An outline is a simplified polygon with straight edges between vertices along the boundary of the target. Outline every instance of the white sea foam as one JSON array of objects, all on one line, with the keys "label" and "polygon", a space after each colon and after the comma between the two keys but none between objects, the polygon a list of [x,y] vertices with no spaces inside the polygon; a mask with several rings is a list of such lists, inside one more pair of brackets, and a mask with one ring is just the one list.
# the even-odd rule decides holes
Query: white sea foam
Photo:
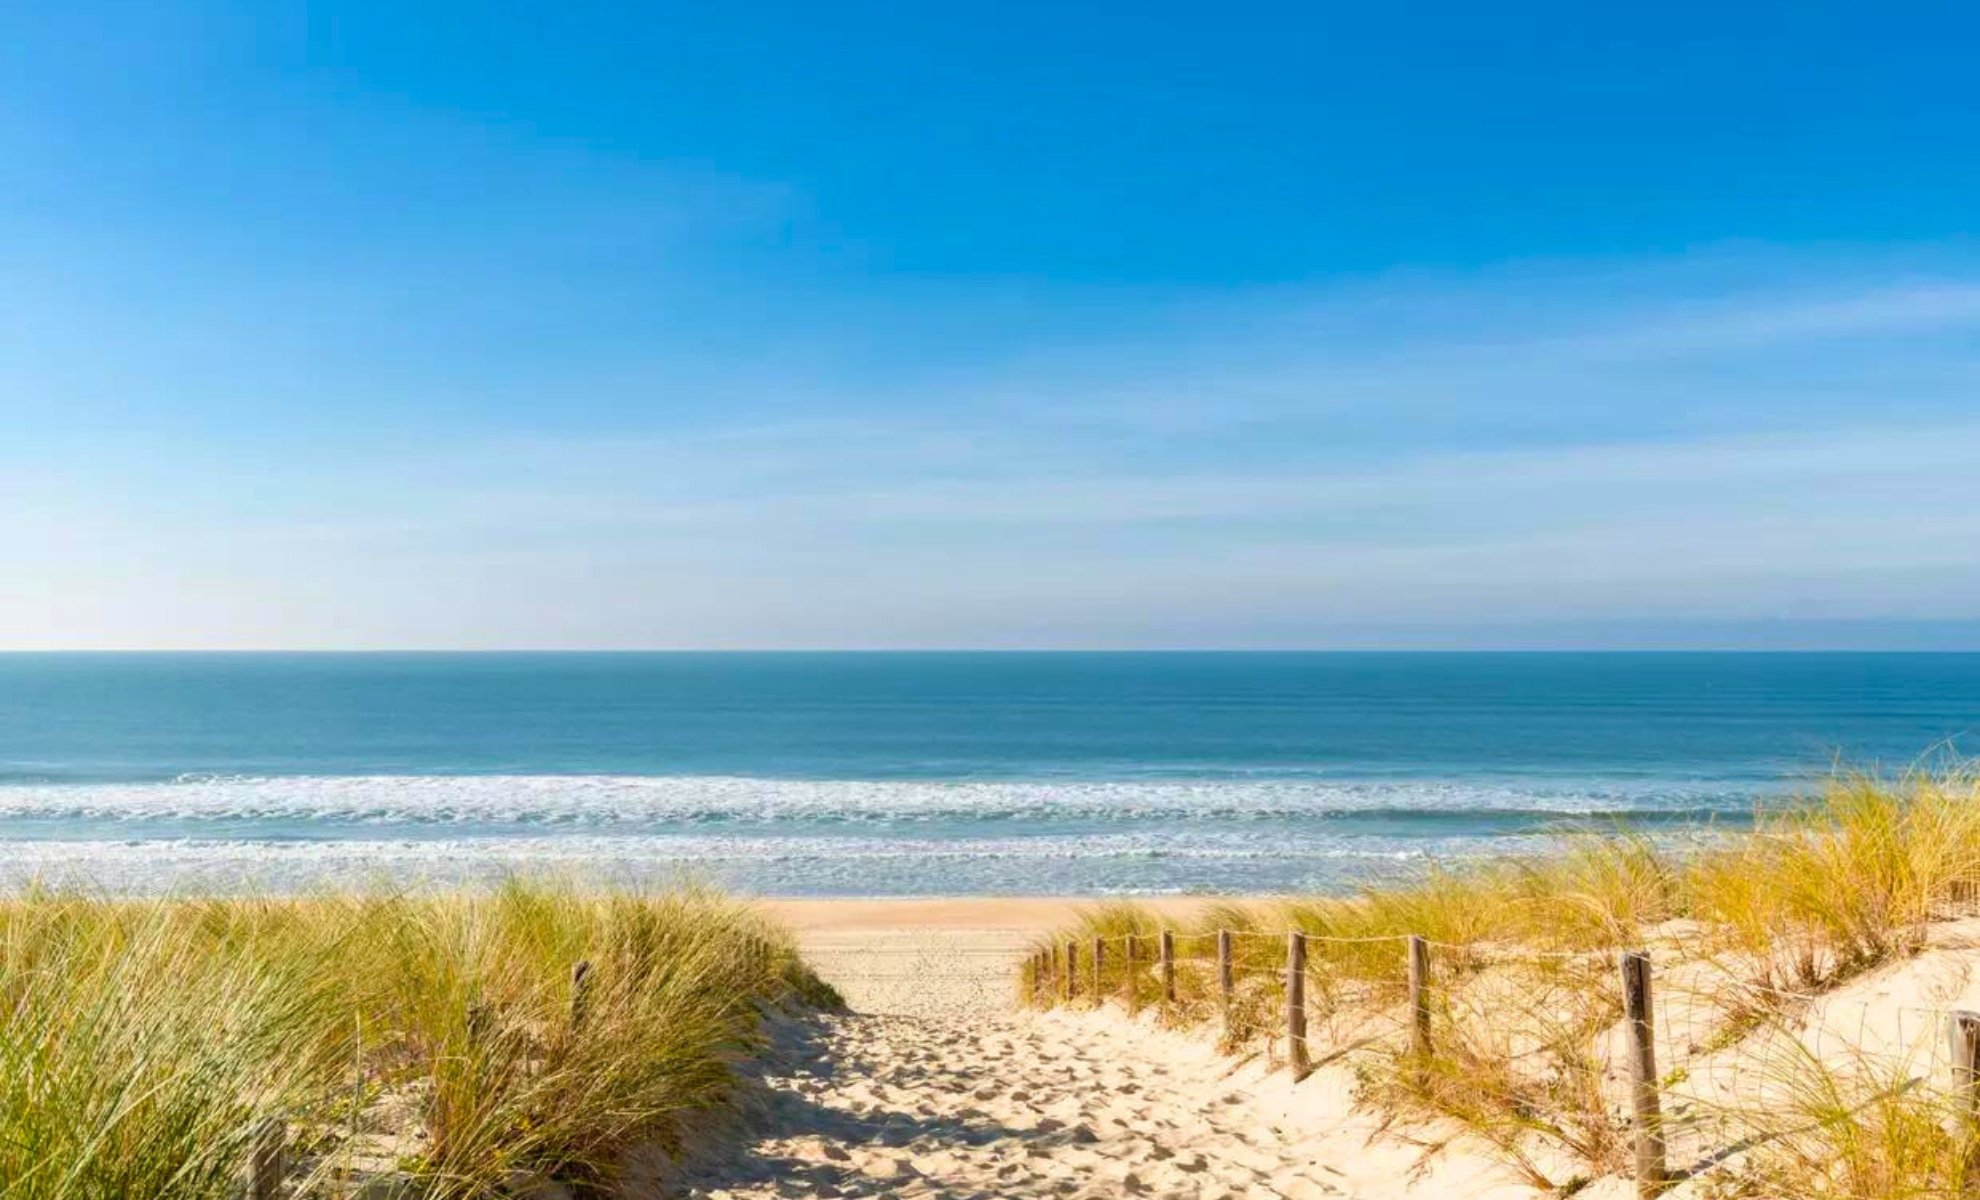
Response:
[{"label": "white sea foam", "polygon": [[517,873],[578,879],[591,884],[641,885],[689,878],[766,894],[875,894],[1137,892],[1291,889],[1330,886],[1372,871],[1467,853],[1462,838],[1411,846],[1377,839],[1318,839],[1290,845],[1278,838],[1219,835],[1186,846],[1149,834],[1055,838],[935,839],[796,837],[566,836],[288,841],[225,839],[84,839],[8,842],[0,859],[0,888],[34,881],[118,892],[154,892],[178,890],[290,891],[337,885],[411,887],[487,882]]},{"label": "white sea foam", "polygon": [[376,776],[372,777],[186,778],[171,782],[0,785],[0,887],[39,878],[122,891],[203,889],[290,890],[333,884],[446,884],[488,880],[513,871],[548,871],[598,881],[645,883],[691,874],[757,892],[833,894],[1225,890],[1248,891],[1330,887],[1421,861],[1536,848],[1547,829],[1576,819],[1628,814],[1685,818],[1746,803],[1737,792],[1683,786],[1274,779],[983,782],[778,780],[724,777],[517,776]]},{"label": "white sea foam", "polygon": [[1136,821],[1165,818],[1233,820],[1391,814],[1397,817],[1526,813],[1567,817],[1739,810],[1751,796],[1724,785],[1653,783],[1564,784],[1550,781],[1468,782],[1293,779],[976,781],[822,781],[728,777],[528,776],[189,777],[167,782],[13,784],[0,787],[0,820],[28,818],[47,821],[270,820],[396,825],[502,824],[556,826],[633,826],[657,823],[884,823],[950,820]]}]

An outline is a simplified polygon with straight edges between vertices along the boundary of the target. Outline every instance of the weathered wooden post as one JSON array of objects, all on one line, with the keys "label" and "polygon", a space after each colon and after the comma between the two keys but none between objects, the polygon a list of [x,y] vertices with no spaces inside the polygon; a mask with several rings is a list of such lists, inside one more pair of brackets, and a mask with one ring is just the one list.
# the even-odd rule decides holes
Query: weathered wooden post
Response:
[{"label": "weathered wooden post", "polygon": [[1285,988],[1288,1053],[1289,1068],[1296,1083],[1312,1073],[1307,1041],[1307,1025],[1305,990],[1307,947],[1305,933],[1295,930],[1288,933]]},{"label": "weathered wooden post", "polygon": [[1077,990],[1077,944],[1069,940],[1065,945],[1064,999],[1069,1002],[1075,998]]},{"label": "weathered wooden post", "polygon": [[1953,1093],[1970,1116],[1980,1117],[1980,1013],[1968,1010],[1955,1010],[1947,1014],[1947,1025],[1950,1048]]},{"label": "weathered wooden post", "polygon": [[1410,935],[1408,939],[1408,985],[1412,1015],[1411,1052],[1418,1060],[1427,1060],[1431,1052],[1431,1015],[1428,992],[1430,971],[1428,942],[1420,936]]},{"label": "weathered wooden post", "polygon": [[260,1121],[255,1128],[250,1154],[249,1173],[249,1200],[276,1200],[286,1173],[286,1128],[282,1118],[270,1116]]},{"label": "weathered wooden post", "polygon": [[1234,973],[1231,930],[1218,930],[1216,938],[1218,978],[1221,1009],[1226,1037],[1231,1033],[1232,1012],[1234,989]]},{"label": "weathered wooden post", "polygon": [[1947,1027],[1950,1049],[1952,1093],[1965,1125],[1964,1133],[1969,1164],[1980,1158],[1980,1011],[1955,1010],[1947,1014]]},{"label": "weathered wooden post", "polygon": [[591,965],[588,960],[580,960],[572,967],[571,976],[570,1009],[569,1018],[570,1028],[575,1032],[583,1027],[588,1012],[590,997],[590,983]]},{"label": "weathered wooden post", "polygon": [[1169,930],[1165,929],[1160,932],[1158,944],[1159,976],[1162,1004],[1173,1005],[1176,999],[1175,988],[1175,973],[1174,934]]},{"label": "weathered wooden post", "polygon": [[1654,1028],[1649,955],[1642,951],[1623,952],[1620,963],[1626,1025],[1629,1035],[1628,1058],[1634,1117],[1635,1169],[1638,1197],[1657,1197],[1669,1183],[1664,1135],[1661,1121],[1654,1047]]},{"label": "weathered wooden post", "polygon": [[1125,936],[1124,965],[1124,977],[1122,987],[1123,1001],[1130,1014],[1137,1012],[1139,1007],[1139,998],[1136,990],[1137,936],[1131,933]]},{"label": "weathered wooden post", "polygon": [[1092,1000],[1096,1008],[1104,1004],[1105,995],[1103,983],[1106,943],[1103,937],[1092,938],[1091,951]]}]

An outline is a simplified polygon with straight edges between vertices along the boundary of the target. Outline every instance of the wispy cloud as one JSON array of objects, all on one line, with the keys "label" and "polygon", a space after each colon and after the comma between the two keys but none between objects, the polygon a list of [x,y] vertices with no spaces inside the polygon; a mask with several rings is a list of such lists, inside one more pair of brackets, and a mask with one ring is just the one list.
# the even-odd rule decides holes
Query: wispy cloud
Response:
[{"label": "wispy cloud", "polygon": [[1980,618],[1980,437],[1972,403],[1980,371],[1980,284],[1942,275],[1845,274],[1698,292],[1618,275],[1519,282],[1425,281],[1319,299],[1276,294],[1199,308],[1187,335],[1168,336],[1173,310],[1150,311],[1142,337],[1062,338],[1043,352],[842,379],[789,372],[713,404],[659,405],[618,414],[603,431],[517,429],[458,417],[453,435],[324,447],[298,460],[255,458],[229,437],[106,445],[104,456],[37,463],[15,446],[0,491],[0,529],[13,563],[0,584],[0,644],[613,645],[1331,644],[1408,637],[1368,632],[1400,621],[1430,643],[1497,622],[1536,628],[1706,628],[1716,621],[1933,622]]}]

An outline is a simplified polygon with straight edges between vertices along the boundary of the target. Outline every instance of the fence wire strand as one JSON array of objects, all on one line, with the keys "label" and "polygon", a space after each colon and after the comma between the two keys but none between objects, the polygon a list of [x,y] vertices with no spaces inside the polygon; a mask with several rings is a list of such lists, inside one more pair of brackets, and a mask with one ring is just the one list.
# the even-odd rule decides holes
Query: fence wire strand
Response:
[{"label": "fence wire strand", "polygon": [[[1168,935],[1168,968],[1185,1020],[1220,1022],[1226,1049],[1262,1051],[1270,1062],[1354,1063],[1360,1086],[1459,1120],[1485,1121],[1492,1111],[1521,1137],[1538,1130],[1606,1171],[1628,1173],[1628,1143],[1644,1129],[1632,1112],[1631,1021],[1627,1018],[1622,946],[1558,951],[1391,935],[1348,937],[1289,930],[1217,929]],[[1777,961],[1672,953],[1666,948],[1647,993],[1650,1094],[1662,1104],[1655,1131],[1679,1164],[1715,1161],[1741,1148],[1807,1138],[1816,1098],[1830,1095],[1831,1120],[1852,1120],[1898,1098],[1925,1111],[1961,1111],[1948,1026],[1953,1008],[1779,985]],[[1159,934],[1129,934],[1144,951],[1131,962],[1110,951],[1098,990],[1086,954],[1069,982],[1058,951],[1032,959],[1032,988],[1051,1003],[1070,995],[1076,1003],[1171,1007],[1157,980]],[[1304,942],[1304,1026],[1296,1031],[1290,995],[1293,934]],[[1428,970],[1411,991],[1405,942],[1428,951]],[[1344,948],[1396,944],[1395,959],[1374,959]],[[1261,952],[1261,942],[1286,945],[1289,953]]]}]

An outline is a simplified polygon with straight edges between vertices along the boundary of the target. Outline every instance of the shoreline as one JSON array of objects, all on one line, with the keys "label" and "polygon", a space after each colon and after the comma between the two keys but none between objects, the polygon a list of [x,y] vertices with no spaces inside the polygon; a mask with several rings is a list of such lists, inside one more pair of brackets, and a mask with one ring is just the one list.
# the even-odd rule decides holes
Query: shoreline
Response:
[{"label": "shoreline", "polygon": [[1114,895],[1012,896],[985,895],[845,897],[830,896],[806,897],[735,895],[736,899],[770,915],[802,938],[806,934],[903,931],[1042,933],[1058,927],[1083,912],[1116,904],[1128,904],[1172,918],[1186,919],[1209,905],[1266,903],[1282,898],[1272,894],[1234,894],[1171,896]]},{"label": "shoreline", "polygon": [[808,965],[839,990],[856,1012],[950,1019],[1006,1006],[1014,1001],[1018,963],[1040,939],[1112,904],[1126,903],[1180,922],[1189,920],[1208,904],[1265,902],[1269,896],[1103,897],[1075,896],[821,897],[790,898],[737,896],[738,900],[789,930]]}]

